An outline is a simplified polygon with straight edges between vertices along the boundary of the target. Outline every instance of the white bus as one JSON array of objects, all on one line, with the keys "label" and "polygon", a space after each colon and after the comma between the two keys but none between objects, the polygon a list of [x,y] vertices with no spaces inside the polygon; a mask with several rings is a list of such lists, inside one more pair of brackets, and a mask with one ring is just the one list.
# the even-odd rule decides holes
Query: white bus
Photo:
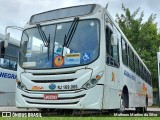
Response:
[{"label": "white bus", "polygon": [[146,110],[147,106],[152,105],[153,100],[152,96],[151,74],[143,62],[118,26],[114,21],[107,11],[107,9],[95,4],[90,4],[88,5],[84,5],[71,7],[49,11],[33,15],[25,27],[22,36],[20,47],[20,52],[17,73],[16,98],[16,106],[20,108],[39,108],[70,109],[101,110],[118,109],[123,112],[127,108],[136,108],[136,110]]},{"label": "white bus", "polygon": [[11,37],[11,42],[9,43],[7,48],[4,48],[4,41],[3,37],[4,37],[1,33],[0,35],[1,36],[0,43],[0,106],[15,106],[15,98],[16,82],[16,76],[18,54],[19,48],[19,44],[20,42],[12,38]]}]

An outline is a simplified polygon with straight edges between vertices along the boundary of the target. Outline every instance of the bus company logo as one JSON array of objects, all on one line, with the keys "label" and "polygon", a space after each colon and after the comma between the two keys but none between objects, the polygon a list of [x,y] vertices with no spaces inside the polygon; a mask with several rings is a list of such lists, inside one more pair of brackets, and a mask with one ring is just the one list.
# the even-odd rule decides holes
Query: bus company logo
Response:
[{"label": "bus company logo", "polygon": [[16,79],[17,76],[13,74],[8,73],[0,72],[0,78],[5,78],[12,79]]},{"label": "bus company logo", "polygon": [[56,87],[56,85],[52,83],[52,84],[49,85],[49,89],[54,90]]},{"label": "bus company logo", "polygon": [[124,75],[125,75],[131,79],[135,81],[136,81],[136,77],[129,73],[128,71],[124,70]]},{"label": "bus company logo", "polygon": [[33,85],[32,90],[42,90],[43,88],[44,87],[34,86]]}]

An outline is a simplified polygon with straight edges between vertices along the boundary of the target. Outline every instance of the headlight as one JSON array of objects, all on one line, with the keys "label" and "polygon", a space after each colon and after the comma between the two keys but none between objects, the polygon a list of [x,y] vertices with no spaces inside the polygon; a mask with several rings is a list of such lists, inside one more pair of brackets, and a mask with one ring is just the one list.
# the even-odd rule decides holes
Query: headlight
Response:
[{"label": "headlight", "polygon": [[99,73],[93,77],[91,78],[93,79],[91,79],[84,84],[82,88],[87,89],[89,89],[95,86],[96,85],[103,75],[103,71]]},{"label": "headlight", "polygon": [[17,87],[24,91],[28,89],[26,87],[21,81],[17,80],[16,79]]},{"label": "headlight", "polygon": [[90,81],[92,85],[94,85],[98,83],[98,80],[94,78],[92,79],[90,80],[92,81]]}]

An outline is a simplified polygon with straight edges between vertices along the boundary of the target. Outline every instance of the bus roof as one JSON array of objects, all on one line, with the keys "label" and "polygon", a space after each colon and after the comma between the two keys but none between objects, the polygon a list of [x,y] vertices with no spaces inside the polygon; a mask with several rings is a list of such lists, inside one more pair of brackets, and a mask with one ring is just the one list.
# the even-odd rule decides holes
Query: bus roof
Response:
[{"label": "bus roof", "polygon": [[59,19],[71,17],[77,16],[81,16],[85,15],[90,14],[92,13],[96,6],[96,4],[86,4],[88,5],[83,5],[68,7],[63,8],[59,9],[57,9],[49,11],[44,12],[37,14],[31,16],[30,21],[29,23],[32,24],[34,24],[42,22],[54,20]]}]

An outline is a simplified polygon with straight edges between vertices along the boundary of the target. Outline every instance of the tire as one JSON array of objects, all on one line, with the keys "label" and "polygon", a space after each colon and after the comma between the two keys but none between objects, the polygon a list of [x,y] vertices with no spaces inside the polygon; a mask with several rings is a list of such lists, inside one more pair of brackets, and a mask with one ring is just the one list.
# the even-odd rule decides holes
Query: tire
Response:
[{"label": "tire", "polygon": [[136,110],[137,113],[146,113],[147,109],[146,107],[137,107]]},{"label": "tire", "polygon": [[48,113],[49,109],[45,108],[43,108],[38,110],[42,113]]},{"label": "tire", "polygon": [[145,107],[137,107],[136,110],[137,113],[145,113]]},{"label": "tire", "polygon": [[143,107],[136,107],[136,112],[139,113],[143,113]]},{"label": "tire", "polygon": [[71,109],[61,109],[63,110],[59,110],[57,111],[58,115],[72,115],[73,114],[73,110]]},{"label": "tire", "polygon": [[119,111],[120,113],[124,113],[125,111],[125,101],[123,95],[122,96],[120,100],[120,107]]}]

